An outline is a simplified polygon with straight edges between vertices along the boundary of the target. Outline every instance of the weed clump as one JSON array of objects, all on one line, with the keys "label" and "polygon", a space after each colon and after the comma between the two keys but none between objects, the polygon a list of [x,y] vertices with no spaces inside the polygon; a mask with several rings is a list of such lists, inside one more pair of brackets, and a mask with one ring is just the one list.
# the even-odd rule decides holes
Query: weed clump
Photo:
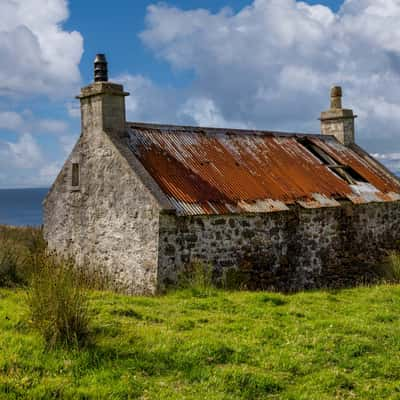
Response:
[{"label": "weed clump", "polygon": [[394,283],[399,283],[400,281],[400,253],[393,251],[394,252],[390,252],[387,258],[387,261],[385,265],[384,272],[384,278],[388,281]]},{"label": "weed clump", "polygon": [[47,345],[52,348],[57,345],[68,346],[81,346],[87,343],[89,338],[89,318],[88,296],[86,291],[79,282],[79,275],[72,264],[64,261],[57,261],[54,257],[43,254],[36,260],[37,264],[34,272],[32,275],[31,285],[28,292],[28,303],[33,324],[45,339]]},{"label": "weed clump", "polygon": [[195,297],[206,297],[210,295],[214,292],[216,288],[213,281],[213,268],[211,264],[206,263],[199,261],[195,261],[186,266],[180,274],[179,279],[180,288],[189,289]]},{"label": "weed clump", "polygon": [[22,228],[0,226],[0,287],[27,287],[28,293],[28,303],[32,322],[35,327],[43,336],[48,346],[53,347],[58,344],[65,345],[76,345],[80,346],[87,342],[89,337],[89,318],[87,289],[104,290],[111,288],[112,281],[104,268],[97,268],[76,267],[71,261],[58,259],[49,253],[41,229],[28,227]]}]

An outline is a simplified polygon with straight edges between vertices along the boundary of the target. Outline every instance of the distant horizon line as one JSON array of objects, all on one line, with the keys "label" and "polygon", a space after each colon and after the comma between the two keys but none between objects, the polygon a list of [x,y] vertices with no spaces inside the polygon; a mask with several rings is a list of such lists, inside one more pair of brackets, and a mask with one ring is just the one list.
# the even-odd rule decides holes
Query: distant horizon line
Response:
[{"label": "distant horizon line", "polygon": [[0,188],[0,192],[2,190],[37,190],[46,189],[50,189],[50,186],[46,187],[20,187]]}]

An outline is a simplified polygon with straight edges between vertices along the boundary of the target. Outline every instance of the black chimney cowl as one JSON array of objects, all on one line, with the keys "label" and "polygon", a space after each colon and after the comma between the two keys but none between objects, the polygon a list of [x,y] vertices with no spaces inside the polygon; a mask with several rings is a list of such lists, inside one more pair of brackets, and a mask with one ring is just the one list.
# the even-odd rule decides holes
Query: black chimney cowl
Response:
[{"label": "black chimney cowl", "polygon": [[94,81],[97,82],[107,82],[108,80],[108,69],[107,62],[105,54],[97,54],[95,59],[94,62]]}]

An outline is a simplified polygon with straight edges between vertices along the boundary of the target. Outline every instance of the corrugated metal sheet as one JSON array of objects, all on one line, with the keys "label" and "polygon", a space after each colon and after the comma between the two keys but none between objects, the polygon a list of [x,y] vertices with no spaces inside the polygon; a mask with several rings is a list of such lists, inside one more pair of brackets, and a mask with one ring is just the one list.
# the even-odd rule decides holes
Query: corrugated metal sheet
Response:
[{"label": "corrugated metal sheet", "polygon": [[[395,179],[390,177],[375,161],[341,145],[334,138],[317,135],[285,134],[266,132],[152,125],[131,123],[129,127],[128,145],[170,200],[178,213],[191,215],[202,214],[219,214],[239,212],[267,212],[287,210],[289,205],[296,203],[308,208],[339,206],[338,199],[349,199],[355,203],[373,201],[388,201],[400,194],[400,185]],[[358,183],[351,185],[304,146],[304,139],[309,140],[316,146],[324,151],[340,165],[352,167],[371,186],[358,187]]]},{"label": "corrugated metal sheet", "polygon": [[351,185],[352,193],[347,196],[351,201],[358,204],[363,203],[374,202],[391,201],[395,200],[396,196],[392,196],[391,193],[400,193],[399,183],[392,175],[388,173],[384,167],[374,159],[366,153],[362,151],[356,146],[349,148],[342,145],[333,138],[329,137],[323,139],[311,137],[310,140],[317,146],[327,153],[341,164],[350,167],[360,175],[367,182],[362,182],[356,185]]},{"label": "corrugated metal sheet", "polygon": [[315,194],[312,194],[310,199],[302,200],[298,200],[297,203],[303,207],[306,208],[312,208],[331,207],[336,207],[341,206],[339,202],[332,198],[328,198],[325,196],[317,193],[313,193]]}]

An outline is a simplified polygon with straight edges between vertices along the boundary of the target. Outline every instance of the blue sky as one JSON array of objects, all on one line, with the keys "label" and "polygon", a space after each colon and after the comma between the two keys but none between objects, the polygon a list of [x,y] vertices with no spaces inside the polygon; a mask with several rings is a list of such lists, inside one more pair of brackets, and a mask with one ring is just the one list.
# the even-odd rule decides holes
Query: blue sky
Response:
[{"label": "blue sky", "polygon": [[94,55],[99,52],[107,53],[111,77],[124,84],[131,95],[127,103],[128,118],[132,120],[314,132],[318,132],[318,115],[327,107],[329,87],[334,84],[343,85],[345,106],[352,107],[359,116],[357,123],[357,141],[396,171],[400,171],[400,142],[398,132],[400,120],[400,35],[397,22],[400,15],[400,6],[397,0],[310,0],[305,3],[293,0],[169,0],[162,2],[139,0],[118,0],[117,5],[111,1],[53,0],[32,0],[2,0],[0,19],[0,188],[49,186],[53,181],[79,134],[80,127],[78,102],[74,99],[81,86],[91,83]]},{"label": "blue sky", "polygon": [[[138,35],[145,29],[145,22],[147,6],[158,3],[157,1],[131,0],[118,0],[118,7],[108,0],[97,1],[95,7],[92,2],[88,2],[77,0],[70,0],[70,18],[65,24],[66,30],[76,30],[82,33],[85,40],[85,50],[80,67],[84,81],[90,81],[92,77],[92,67],[93,55],[100,52],[105,52],[112,63],[110,67],[114,74],[128,72],[134,74],[148,74],[155,81],[161,84],[182,84],[181,74],[173,74],[168,63],[159,61],[151,51],[144,46]],[[163,3],[186,10],[203,8],[215,13],[226,7],[230,7],[236,12],[251,4],[250,0],[170,0]],[[324,4],[337,12],[342,2],[338,0],[309,0],[308,4]],[[189,78],[184,76],[184,80]],[[105,25],[108,29],[104,29]]]}]

